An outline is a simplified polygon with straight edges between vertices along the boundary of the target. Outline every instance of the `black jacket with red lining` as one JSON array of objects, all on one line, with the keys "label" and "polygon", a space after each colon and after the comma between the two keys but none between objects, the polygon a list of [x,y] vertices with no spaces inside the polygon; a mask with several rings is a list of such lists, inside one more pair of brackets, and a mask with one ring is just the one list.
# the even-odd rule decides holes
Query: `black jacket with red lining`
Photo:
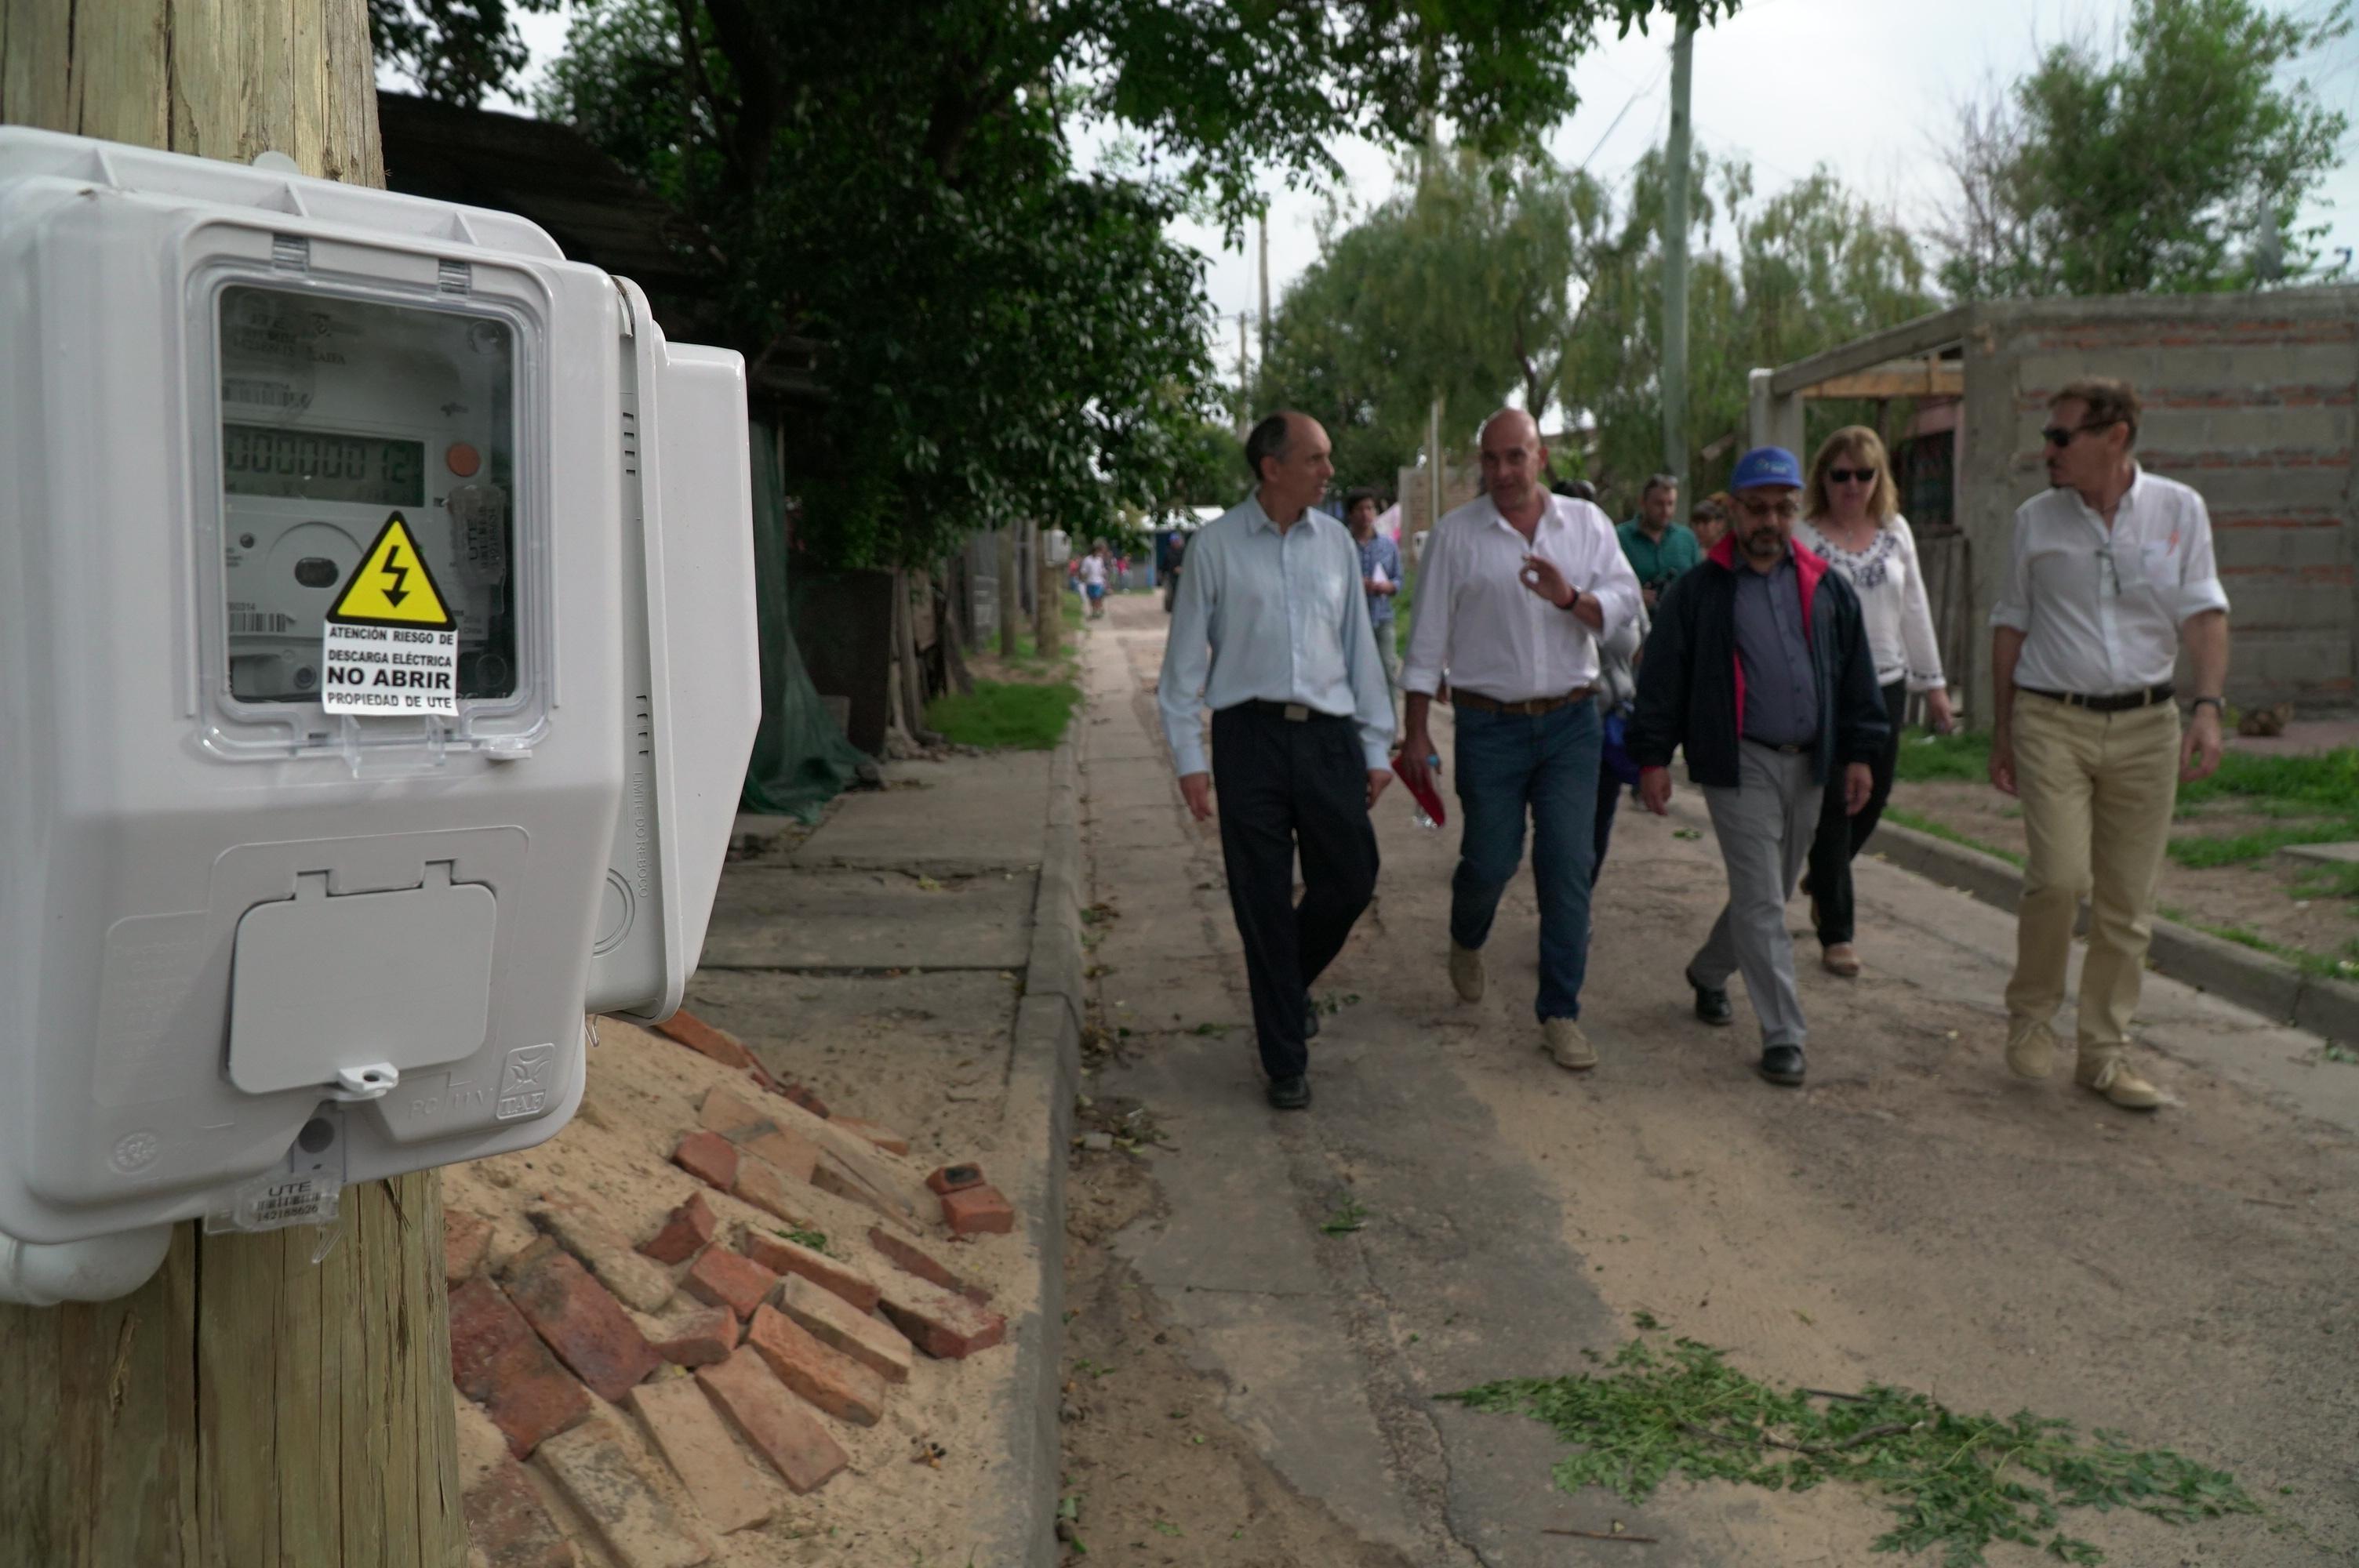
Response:
[{"label": "black jacket with red lining", "polygon": [[[1627,748],[1640,768],[1669,767],[1673,753],[1684,746],[1690,779],[1699,785],[1734,787],[1740,783],[1739,751],[1745,680],[1735,645],[1734,608],[1737,571],[1753,569],[1736,560],[1734,535],[1724,536],[1702,562],[1678,579],[1658,600],[1639,667],[1637,699]],[[1889,729],[1857,598],[1848,583],[1816,555],[1797,543],[1793,548],[1821,716],[1813,775],[1822,784],[1843,763],[1873,762],[1886,743]]]}]

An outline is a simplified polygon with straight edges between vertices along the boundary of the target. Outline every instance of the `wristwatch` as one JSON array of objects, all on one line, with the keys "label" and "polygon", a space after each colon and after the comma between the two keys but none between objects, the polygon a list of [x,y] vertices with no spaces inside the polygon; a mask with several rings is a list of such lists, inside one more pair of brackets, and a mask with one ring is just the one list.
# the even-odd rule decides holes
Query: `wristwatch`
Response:
[{"label": "wristwatch", "polygon": [[2214,697],[2198,697],[2192,700],[2190,706],[2190,719],[2196,711],[2208,705],[2220,712],[2221,716],[2224,719],[2224,703],[2222,698]]}]

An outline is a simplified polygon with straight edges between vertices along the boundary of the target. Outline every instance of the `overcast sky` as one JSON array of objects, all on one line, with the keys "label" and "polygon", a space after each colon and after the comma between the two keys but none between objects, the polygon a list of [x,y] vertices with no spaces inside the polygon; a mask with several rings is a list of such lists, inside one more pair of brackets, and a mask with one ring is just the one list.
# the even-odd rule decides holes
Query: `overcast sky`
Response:
[{"label": "overcast sky", "polygon": [[[1920,229],[1937,214],[1949,185],[1939,150],[1960,103],[1992,81],[2011,81],[2029,69],[2044,48],[2069,38],[2093,38],[2111,49],[2130,9],[2129,0],[1748,0],[1734,17],[1697,36],[1691,106],[1698,142],[1718,155],[1743,155],[1754,163],[1756,192],[1770,193],[1824,162],[1850,184]],[[1659,24],[1654,35],[1604,39],[1576,70],[1581,107],[1549,140],[1555,156],[1614,182],[1663,137],[1668,121],[1669,31]],[[1227,324],[1217,340],[1223,364],[1234,363],[1236,312],[1258,312],[1258,273],[1252,254],[1223,251],[1219,232],[1184,222],[1174,232],[1209,255],[1208,294]],[[1316,222],[1324,196],[1289,190],[1272,179],[1269,237],[1273,299],[1317,254]],[[2326,182],[2312,221],[2330,224],[2329,247],[2359,245],[2359,129],[2345,141],[2346,162]],[[2325,103],[2359,121],[2359,38],[2346,38],[2304,69]],[[1347,199],[1364,207],[1382,200],[1391,188],[1392,158],[1371,145],[1353,142],[1336,149],[1348,177]],[[562,49],[564,22],[556,16],[521,18],[538,66]],[[2308,16],[2324,11],[2333,0],[2281,0],[2282,7]]]}]

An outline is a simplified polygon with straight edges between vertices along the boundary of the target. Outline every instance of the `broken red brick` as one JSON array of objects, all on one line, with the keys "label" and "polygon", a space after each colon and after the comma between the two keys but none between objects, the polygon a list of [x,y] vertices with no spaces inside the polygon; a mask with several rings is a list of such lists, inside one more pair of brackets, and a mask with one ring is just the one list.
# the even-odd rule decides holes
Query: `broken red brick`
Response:
[{"label": "broken red brick", "polygon": [[746,1346],[756,1350],[785,1386],[826,1413],[862,1426],[875,1426],[880,1418],[887,1391],[884,1380],[875,1371],[824,1344],[788,1316],[766,1305],[757,1311],[747,1333]]},{"label": "broken red brick", "polygon": [[766,1486],[733,1438],[707,1394],[690,1379],[675,1379],[648,1383],[632,1390],[629,1401],[706,1520],[719,1532],[725,1534],[766,1521],[774,1510],[775,1489]]},{"label": "broken red brick", "polygon": [[893,1280],[883,1296],[883,1314],[918,1347],[937,1359],[961,1359],[1005,1342],[1006,1325],[1004,1315],[985,1310],[963,1297],[908,1281]]},{"label": "broken red brick", "polygon": [[742,1160],[734,1193],[739,1199],[797,1227],[810,1228],[814,1223],[811,1188],[802,1181],[789,1182],[784,1174],[757,1156],[746,1156]]},{"label": "broken red brick", "polygon": [[710,1130],[695,1130],[684,1136],[673,1153],[674,1163],[715,1188],[728,1192],[735,1182],[739,1162],[738,1150],[728,1140]]},{"label": "broken red brick", "polygon": [[459,1390],[483,1406],[519,1460],[529,1456],[543,1440],[584,1420],[593,1408],[586,1390],[567,1373],[496,1284],[479,1275],[451,1292],[449,1301],[453,1381]]},{"label": "broken red brick", "polygon": [[714,1060],[734,1067],[745,1068],[755,1065],[756,1059],[748,1049],[733,1036],[712,1027],[685,1010],[681,1010],[655,1028],[665,1036]]},{"label": "broken red brick", "polygon": [[779,1276],[746,1258],[719,1247],[706,1249],[682,1281],[682,1290],[709,1305],[726,1307],[741,1320],[747,1317],[776,1289]]},{"label": "broken red brick", "polygon": [[872,1245],[893,1264],[908,1272],[944,1289],[953,1291],[978,1303],[987,1303],[994,1295],[988,1288],[964,1278],[908,1239],[879,1227],[872,1227],[867,1235]]},{"label": "broken red brick", "polygon": [[750,1099],[726,1087],[716,1087],[708,1090],[700,1104],[700,1125],[704,1129],[733,1140],[742,1131],[768,1122],[770,1119]]},{"label": "broken red brick", "polygon": [[804,1085],[791,1081],[773,1082],[769,1087],[771,1091],[821,1119],[831,1119],[832,1113],[826,1103],[813,1091]]},{"label": "broken red brick", "polygon": [[573,1198],[544,1195],[527,1209],[527,1219],[540,1232],[550,1237],[625,1305],[643,1311],[656,1311],[674,1293],[675,1282],[669,1271],[634,1250],[625,1236],[610,1226],[593,1207]]},{"label": "broken red brick", "polygon": [[859,1269],[812,1249],[750,1226],[743,1230],[740,1246],[745,1254],[775,1273],[799,1275],[819,1283],[863,1312],[874,1311],[879,1301],[879,1286]]},{"label": "broken red brick", "polygon": [[651,1347],[666,1361],[689,1368],[715,1364],[726,1358],[738,1344],[741,1325],[733,1310],[726,1306],[701,1306],[663,1319],[658,1333],[648,1336]]},{"label": "broken red brick", "polygon": [[712,1239],[718,1230],[718,1220],[700,1192],[692,1194],[687,1201],[671,1211],[663,1227],[653,1237],[640,1244],[637,1250],[660,1263],[674,1265],[684,1262]]},{"label": "broken red brick", "polygon": [[700,1369],[695,1375],[721,1410],[799,1494],[814,1491],[847,1465],[847,1455],[816,1416],[770,1372],[758,1352],[744,1346],[721,1365]]},{"label": "broken red brick", "polygon": [[925,1178],[925,1185],[938,1195],[947,1195],[951,1193],[983,1184],[985,1179],[979,1166],[968,1163],[941,1166]]},{"label": "broken red brick", "polygon": [[481,1271],[493,1232],[489,1221],[463,1210],[445,1209],[445,1271],[446,1283],[453,1288]]},{"label": "broken red brick", "polygon": [[907,1382],[915,1355],[907,1339],[895,1327],[859,1311],[821,1286],[797,1275],[787,1278],[779,1300],[780,1310],[820,1341],[873,1369],[890,1383]]},{"label": "broken red brick", "polygon": [[462,1503],[469,1541],[481,1550],[494,1568],[579,1568],[577,1552],[551,1519],[520,1465],[506,1454],[465,1489]]},{"label": "broken red brick", "polygon": [[1013,1207],[995,1187],[987,1184],[951,1192],[942,1197],[943,1217],[953,1236],[964,1237],[981,1234],[1003,1234],[1013,1232],[1015,1218]]},{"label": "broken red brick", "polygon": [[591,1525],[610,1559],[628,1568],[691,1568],[709,1562],[718,1546],[693,1514],[678,1511],[647,1473],[660,1465],[641,1451],[615,1418],[603,1414],[552,1440],[543,1449],[538,1461],[578,1515]]},{"label": "broken red brick", "polygon": [[787,1177],[805,1183],[811,1182],[822,1157],[821,1150],[806,1137],[766,1121],[733,1136],[741,1151],[766,1161]]},{"label": "broken red brick", "polygon": [[618,1301],[570,1253],[546,1240],[523,1253],[509,1268],[507,1281],[511,1299],[523,1316],[583,1383],[610,1402],[619,1402],[630,1390],[663,1364]]},{"label": "broken red brick", "polygon": [[859,1119],[834,1118],[833,1125],[853,1132],[870,1143],[889,1153],[905,1156],[910,1152],[910,1142],[907,1137],[884,1126]]}]

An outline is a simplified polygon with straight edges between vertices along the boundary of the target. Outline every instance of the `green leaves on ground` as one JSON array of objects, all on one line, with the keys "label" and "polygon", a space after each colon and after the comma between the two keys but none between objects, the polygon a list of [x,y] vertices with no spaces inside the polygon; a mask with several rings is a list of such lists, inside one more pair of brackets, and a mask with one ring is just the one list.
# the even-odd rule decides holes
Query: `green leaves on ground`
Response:
[{"label": "green leaves on ground", "polygon": [[1559,1490],[1601,1486],[1636,1505],[1674,1476],[1799,1491],[1835,1482],[1858,1485],[1892,1510],[1896,1522],[1874,1543],[1879,1552],[1940,1551],[1946,1568],[1984,1564],[1985,1549],[1997,1541],[2036,1546],[2070,1563],[2104,1563],[2100,1548],[2059,1528],[2066,1510],[2130,1509],[2175,1523],[2262,1510],[2232,1476],[2165,1449],[2135,1449],[2121,1434],[2101,1430],[2084,1441],[2069,1423],[2021,1411],[2008,1418],[1960,1414],[1919,1393],[1872,1384],[1858,1396],[1774,1388],[1729,1368],[1722,1351],[1689,1339],[1639,1339],[1625,1345],[1603,1375],[1504,1380],[1442,1397],[1487,1412],[1522,1414],[1541,1422],[1576,1448],[1553,1469]]},{"label": "green leaves on ground", "polygon": [[1367,1212],[1355,1197],[1346,1195],[1337,1206],[1329,1217],[1320,1227],[1324,1234],[1338,1236],[1357,1232],[1364,1227]]}]

